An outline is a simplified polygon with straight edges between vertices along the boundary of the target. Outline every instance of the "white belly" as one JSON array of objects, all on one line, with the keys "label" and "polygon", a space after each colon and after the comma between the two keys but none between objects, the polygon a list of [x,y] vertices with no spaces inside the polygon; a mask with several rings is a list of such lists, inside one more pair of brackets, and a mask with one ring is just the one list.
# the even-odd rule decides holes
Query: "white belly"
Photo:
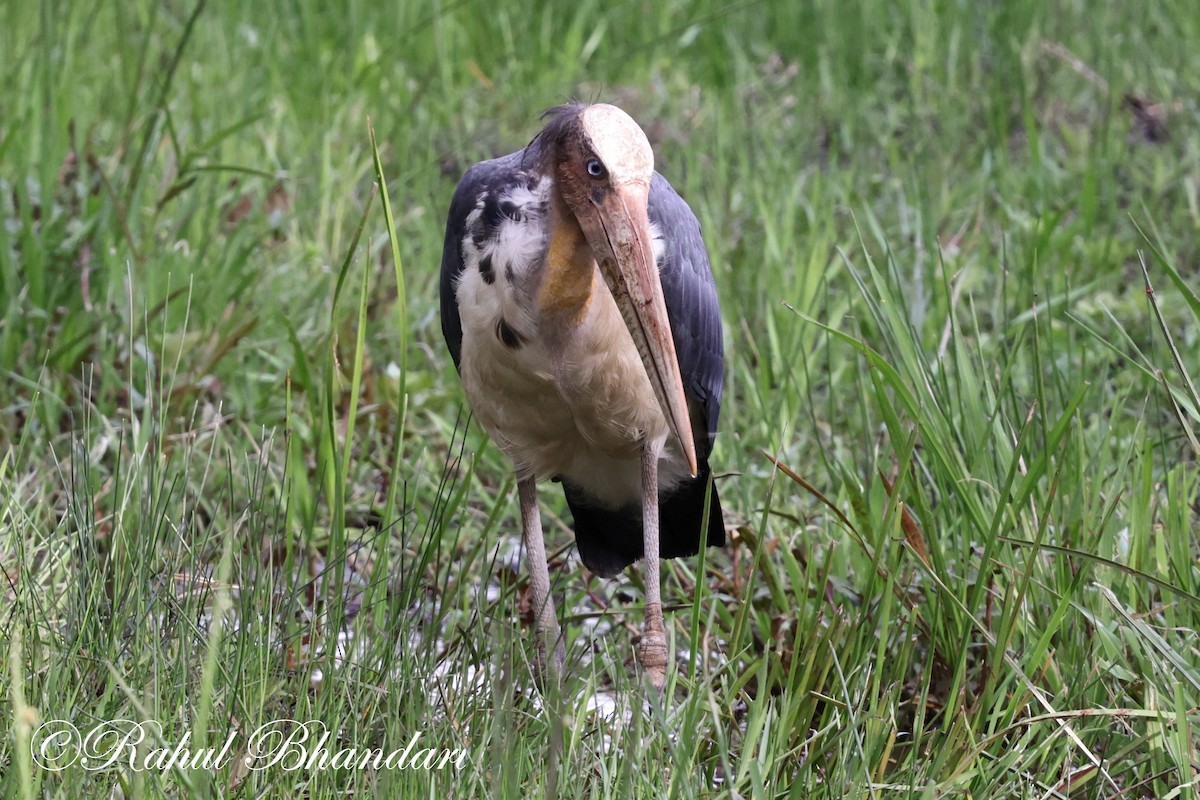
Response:
[{"label": "white belly", "polygon": [[[484,285],[476,274],[466,273],[457,291],[463,330],[461,373],[468,400],[478,421],[512,461],[520,478],[567,477],[601,503],[613,507],[641,501],[641,452],[647,442],[657,444],[662,456],[659,479],[660,491],[672,489],[687,473],[635,346],[607,289],[595,293],[583,324],[563,341],[550,345],[534,319],[516,319],[517,310],[491,285]],[[497,321],[504,315],[529,336],[519,348],[508,347],[497,335]]]}]

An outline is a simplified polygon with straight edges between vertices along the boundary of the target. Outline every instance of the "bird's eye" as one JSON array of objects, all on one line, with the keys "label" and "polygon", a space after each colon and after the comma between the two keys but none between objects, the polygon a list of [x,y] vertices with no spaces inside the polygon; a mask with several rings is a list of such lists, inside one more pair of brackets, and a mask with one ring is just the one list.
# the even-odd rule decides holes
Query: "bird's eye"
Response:
[{"label": "bird's eye", "polygon": [[592,158],[587,161],[586,168],[589,175],[594,178],[598,178],[603,177],[605,173],[605,169],[602,163],[598,159]]}]

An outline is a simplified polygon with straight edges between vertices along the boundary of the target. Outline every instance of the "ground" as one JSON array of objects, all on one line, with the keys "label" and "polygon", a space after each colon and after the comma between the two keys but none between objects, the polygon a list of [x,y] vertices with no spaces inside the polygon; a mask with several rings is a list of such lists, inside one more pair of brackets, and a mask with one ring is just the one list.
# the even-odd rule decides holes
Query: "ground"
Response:
[{"label": "ground", "polygon": [[[0,10],[0,646],[0,788],[5,796],[432,796],[1183,798],[1197,796],[1200,687],[1200,298],[1200,18],[1191,3],[709,2],[379,4],[17,1]],[[541,491],[555,589],[567,631],[568,675],[560,693],[536,689],[514,480],[500,453],[469,420],[436,315],[444,215],[456,180],[470,163],[522,147],[537,131],[539,110],[572,97],[618,103],[644,125],[661,170],[696,210],[709,245],[726,325],[727,388],[714,461],[732,544],[664,567],[669,632],[678,667],[664,698],[646,694],[631,666],[643,587],[636,569],[609,583],[588,576],[575,556],[559,487]],[[458,762],[381,765],[248,761],[255,731],[312,731],[320,723],[329,749],[465,751]],[[193,748],[234,743],[215,769],[172,767],[147,756],[185,741]],[[53,733],[112,725],[90,754]],[[145,737],[132,753],[112,741]]]}]

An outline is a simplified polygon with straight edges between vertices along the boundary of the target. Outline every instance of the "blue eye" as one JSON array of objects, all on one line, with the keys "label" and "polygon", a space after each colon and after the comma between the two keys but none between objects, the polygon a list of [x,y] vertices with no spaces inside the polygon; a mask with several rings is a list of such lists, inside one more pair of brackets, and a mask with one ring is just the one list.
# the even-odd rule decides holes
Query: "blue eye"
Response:
[{"label": "blue eye", "polygon": [[592,158],[587,161],[586,168],[589,175],[594,178],[598,178],[603,177],[605,173],[605,169],[602,163],[598,159]]}]

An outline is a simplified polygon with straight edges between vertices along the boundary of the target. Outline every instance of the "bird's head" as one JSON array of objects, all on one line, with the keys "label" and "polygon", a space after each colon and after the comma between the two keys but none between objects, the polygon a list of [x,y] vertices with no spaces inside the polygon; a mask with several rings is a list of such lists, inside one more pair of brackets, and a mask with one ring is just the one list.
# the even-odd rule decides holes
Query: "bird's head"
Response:
[{"label": "bird's head", "polygon": [[654,173],[653,151],[643,131],[627,113],[609,104],[560,106],[547,112],[549,121],[539,138],[555,188],[579,224],[638,351],[672,433],[679,439],[691,474],[697,475],[697,460],[687,404],[653,250],[649,216],[649,192]]}]

